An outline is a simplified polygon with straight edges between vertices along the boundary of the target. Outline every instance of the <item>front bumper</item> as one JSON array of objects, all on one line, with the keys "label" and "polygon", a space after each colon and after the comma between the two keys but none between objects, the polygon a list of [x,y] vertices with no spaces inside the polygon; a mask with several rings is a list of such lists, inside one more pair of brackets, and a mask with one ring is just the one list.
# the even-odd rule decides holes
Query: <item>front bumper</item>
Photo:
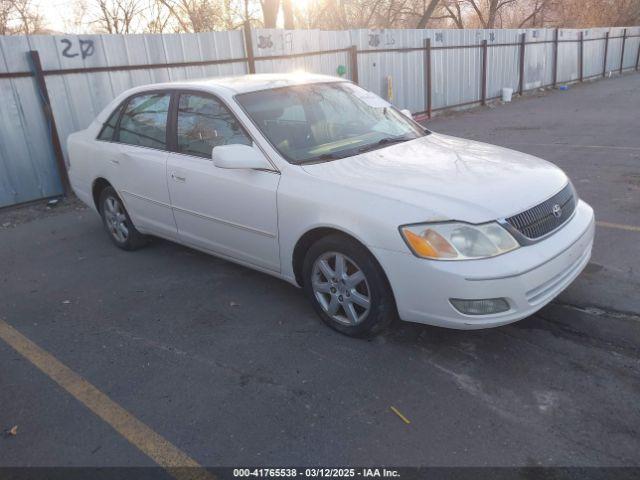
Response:
[{"label": "front bumper", "polygon": [[[512,252],[488,259],[460,261],[436,261],[417,258],[409,252],[400,252],[378,249],[372,250],[388,276],[395,298],[400,318],[409,321],[459,329],[473,329],[493,327],[507,324],[528,317],[548,303],[565,289],[582,271],[590,259],[595,227],[594,215],[591,207],[583,201],[579,201],[573,218],[552,235],[540,242],[520,248]],[[473,299],[484,299],[505,297],[511,306],[509,310],[501,313],[488,315],[467,315],[460,313],[450,303],[450,298]]]}]

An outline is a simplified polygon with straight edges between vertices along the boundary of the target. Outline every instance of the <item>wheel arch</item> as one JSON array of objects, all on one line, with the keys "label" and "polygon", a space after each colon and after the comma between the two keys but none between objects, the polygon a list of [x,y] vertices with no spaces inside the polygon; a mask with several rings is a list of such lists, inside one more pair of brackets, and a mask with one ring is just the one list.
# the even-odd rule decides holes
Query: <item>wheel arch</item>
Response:
[{"label": "wheel arch", "polygon": [[388,284],[390,285],[386,272],[374,253],[366,245],[363,241],[351,233],[335,227],[329,226],[317,226],[305,232],[299,239],[294,246],[292,257],[292,267],[296,283],[300,286],[304,286],[304,281],[302,272],[305,257],[307,252],[312,245],[321,239],[328,236],[336,234],[341,235],[357,243],[373,257],[383,273]]},{"label": "wheel arch", "polygon": [[113,185],[105,178],[103,177],[98,177],[93,181],[92,186],[92,196],[96,210],[100,213],[100,207],[99,202],[102,191],[106,188]]}]

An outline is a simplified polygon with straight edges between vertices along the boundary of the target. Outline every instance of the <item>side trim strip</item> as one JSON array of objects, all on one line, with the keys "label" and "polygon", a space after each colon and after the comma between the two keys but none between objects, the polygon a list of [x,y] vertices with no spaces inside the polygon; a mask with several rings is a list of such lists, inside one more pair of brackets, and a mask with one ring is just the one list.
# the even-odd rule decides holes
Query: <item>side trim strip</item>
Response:
[{"label": "side trim strip", "polygon": [[226,220],[206,215],[189,210],[173,206],[157,201],[126,191],[122,190],[121,193],[131,196],[135,198],[149,202],[162,207],[171,208],[175,211],[177,211],[218,223],[224,224],[233,227],[271,238],[276,238],[276,234]]},{"label": "side trim strip", "polygon": [[168,208],[171,208],[171,205],[165,203],[150,199],[146,197],[135,194],[125,190],[120,190],[120,193],[142,200],[143,200],[156,205],[161,206]]},{"label": "side trim strip", "polygon": [[281,270],[277,268],[273,268],[257,264],[247,260],[236,257],[227,253],[223,253],[219,251],[210,249],[187,240],[181,239],[180,243],[185,246],[204,253],[242,266],[248,268],[265,273],[286,281],[290,281],[281,275]]},{"label": "side trim strip", "polygon": [[191,215],[200,218],[214,222],[223,224],[240,229],[261,235],[271,238],[276,238],[276,235],[270,232],[258,229],[244,225],[235,223],[215,217],[213,217],[196,212],[173,206],[173,210]]}]

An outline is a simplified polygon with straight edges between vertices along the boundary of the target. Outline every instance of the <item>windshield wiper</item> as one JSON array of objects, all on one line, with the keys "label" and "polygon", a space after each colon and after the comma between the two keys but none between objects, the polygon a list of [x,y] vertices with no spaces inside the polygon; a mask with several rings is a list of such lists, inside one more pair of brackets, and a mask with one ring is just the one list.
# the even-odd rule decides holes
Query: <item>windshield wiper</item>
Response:
[{"label": "windshield wiper", "polygon": [[358,153],[362,153],[368,151],[377,149],[395,143],[400,143],[414,139],[404,136],[399,136],[397,137],[387,137],[383,138],[376,142],[359,148],[357,150]]},{"label": "windshield wiper", "polygon": [[298,162],[298,164],[307,164],[328,162],[334,160],[344,158],[351,155],[351,153],[340,152],[342,153],[325,153],[318,156],[314,157]]},{"label": "windshield wiper", "polygon": [[385,137],[374,143],[352,150],[333,153],[325,153],[315,157],[298,162],[298,164],[307,164],[327,162],[351,156],[355,154],[377,149],[395,143],[399,143],[415,139],[405,136],[400,136],[396,137]]}]

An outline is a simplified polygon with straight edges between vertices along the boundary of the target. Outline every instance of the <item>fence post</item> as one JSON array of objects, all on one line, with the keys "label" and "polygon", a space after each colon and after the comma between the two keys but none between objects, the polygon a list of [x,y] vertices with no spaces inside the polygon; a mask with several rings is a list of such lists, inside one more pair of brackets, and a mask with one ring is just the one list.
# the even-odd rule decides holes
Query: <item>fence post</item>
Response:
[{"label": "fence post", "polygon": [[39,94],[44,115],[49,127],[50,136],[56,162],[58,172],[63,188],[64,196],[69,196],[72,191],[58,133],[48,93],[40,59],[38,51],[32,49],[29,53],[34,76]]},{"label": "fence post", "polygon": [[584,38],[584,31],[580,31],[579,36],[579,59],[578,57],[579,63],[579,81],[583,83],[583,60]]},{"label": "fence post", "polygon": [[432,116],[432,82],[431,59],[431,38],[424,39],[425,54],[424,63],[425,87],[425,103],[426,101],[425,109],[429,120]]},{"label": "fence post", "polygon": [[619,73],[621,74],[623,73],[624,59],[625,48],[627,33],[627,29],[625,28],[623,32],[622,42],[621,55]]},{"label": "fence post", "polygon": [[604,56],[603,67],[603,71],[602,73],[603,79],[606,75],[607,63],[609,40],[610,33],[606,31],[605,40]]},{"label": "fence post", "polygon": [[250,25],[249,21],[245,22],[243,27],[244,33],[245,51],[247,59],[248,69],[250,74],[256,74],[255,63],[255,59],[253,49],[253,44]]},{"label": "fence post", "polygon": [[553,56],[554,60],[553,69],[553,88],[557,87],[558,69],[558,56],[559,34],[559,29],[556,27],[554,37],[553,52],[554,52]]},{"label": "fence post", "polygon": [[488,47],[487,41],[485,38],[482,42],[482,67],[481,90],[481,103],[483,106],[486,105],[487,89],[487,69]]},{"label": "fence post", "polygon": [[359,83],[358,72],[357,50],[357,46],[354,45],[349,48],[350,60],[351,79],[353,83],[357,84]]},{"label": "fence post", "polygon": [[525,67],[524,63],[525,57],[526,33],[521,33],[520,50],[520,54],[519,77],[519,88],[518,92],[521,97],[523,95],[524,87],[524,79]]}]

